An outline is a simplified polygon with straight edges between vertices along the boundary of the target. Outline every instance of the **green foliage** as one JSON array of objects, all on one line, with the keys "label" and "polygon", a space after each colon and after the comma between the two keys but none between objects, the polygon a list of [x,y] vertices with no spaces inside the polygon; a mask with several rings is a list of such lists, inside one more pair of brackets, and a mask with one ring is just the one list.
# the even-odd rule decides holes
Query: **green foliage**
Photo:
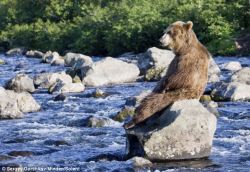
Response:
[{"label": "green foliage", "polygon": [[158,40],[162,34],[163,30],[171,23],[177,20],[187,21],[190,20],[194,22],[194,29],[200,41],[206,45],[212,53],[222,55],[235,53],[235,47],[233,39],[236,33],[242,30],[246,30],[250,28],[250,10],[249,1],[245,0],[93,0],[10,0],[0,0],[0,49],[4,49],[19,46],[45,51],[49,50],[53,50],[61,52],[70,51],[85,53],[91,55],[117,55],[127,51],[142,52],[152,46],[158,46]]}]

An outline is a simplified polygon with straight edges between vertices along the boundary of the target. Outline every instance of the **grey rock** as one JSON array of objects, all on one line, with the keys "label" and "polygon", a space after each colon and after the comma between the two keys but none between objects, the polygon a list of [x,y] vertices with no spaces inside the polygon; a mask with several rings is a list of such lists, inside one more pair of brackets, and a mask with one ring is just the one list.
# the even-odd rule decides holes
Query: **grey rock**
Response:
[{"label": "grey rock", "polygon": [[29,50],[31,51],[27,51],[25,55],[28,57],[33,58],[37,58],[42,59],[42,58],[44,55],[45,54],[40,51],[34,50]]},{"label": "grey rock", "polygon": [[68,66],[74,68],[76,71],[76,69],[80,69],[80,68],[88,66],[92,66],[93,62],[91,58],[91,57],[85,55],[74,53],[70,53],[72,52],[68,53],[64,56],[65,64],[65,66]]},{"label": "grey rock", "polygon": [[6,53],[6,55],[11,56],[19,55],[23,55],[25,51],[25,49],[23,48],[15,48],[8,50]]},{"label": "grey rock", "polygon": [[145,167],[153,165],[152,164],[152,162],[147,159],[146,159],[142,157],[134,157],[128,160],[127,161],[127,162],[132,163],[133,166],[136,167]]},{"label": "grey rock", "polygon": [[136,65],[127,63],[120,60],[109,57],[106,57],[106,58],[93,64],[90,68],[90,69],[86,71],[85,77],[83,79],[83,83],[88,86],[100,86],[114,84],[124,83],[128,82],[132,82],[136,80],[139,74],[139,70],[137,66]]},{"label": "grey rock", "polygon": [[32,96],[32,95],[27,92],[25,92],[17,93],[11,90],[6,90],[6,92],[9,98],[16,101],[17,105],[21,112],[26,113],[31,112],[35,112],[40,110],[41,108],[41,107]]},{"label": "grey rock", "polygon": [[228,62],[222,65],[222,69],[224,70],[231,71],[237,71],[241,69],[242,69],[242,68],[241,64],[237,61],[232,61]]},{"label": "grey rock", "polygon": [[169,65],[173,59],[174,59],[175,55],[172,51],[159,49],[155,47],[151,47],[153,48],[149,48],[144,54],[145,55],[141,55],[138,61],[138,64],[141,74],[145,75],[146,73],[147,75],[147,80],[151,80],[151,77],[154,81],[155,77],[157,79],[159,79],[164,76],[167,70]]},{"label": "grey rock", "polygon": [[218,83],[211,93],[213,100],[218,101],[227,101],[231,100],[232,101],[239,101],[250,100],[250,85],[244,84],[245,83],[233,82],[228,83],[222,82]]},{"label": "grey rock", "polygon": [[94,128],[102,127],[106,127],[113,126],[111,127],[117,126],[121,126],[121,124],[120,123],[113,120],[109,118],[105,117],[97,117],[91,116],[93,117],[89,117],[87,120],[87,126],[90,127],[96,127]]},{"label": "grey rock", "polygon": [[39,86],[43,88],[48,88],[52,86],[54,84],[59,80],[63,81],[65,83],[72,83],[72,79],[70,75],[68,75],[64,72],[59,72],[61,73],[42,73],[35,76],[34,80],[34,84],[37,86]]},{"label": "grey rock", "polygon": [[233,82],[238,82],[244,84],[250,85],[250,67],[245,67],[240,70],[234,73],[231,77],[230,81]]},{"label": "grey rock", "polygon": [[26,91],[32,93],[35,91],[34,82],[33,84],[33,79],[31,79],[28,75],[24,74],[17,74],[17,75],[6,83],[5,88],[8,89],[13,90],[17,92],[21,92]]},{"label": "grey rock", "polygon": [[83,92],[85,88],[85,86],[81,83],[65,83],[61,80],[60,79],[50,87],[49,90],[50,93],[72,93]]},{"label": "grey rock", "polygon": [[221,72],[219,67],[216,63],[212,57],[211,55],[210,58],[210,62],[208,72],[208,82],[211,83],[218,82],[220,79],[220,72]]},{"label": "grey rock", "polygon": [[6,90],[2,87],[0,87],[0,119],[10,119],[21,118],[23,117],[23,113],[21,112],[15,99],[11,99],[6,92]]},{"label": "grey rock", "polygon": [[127,149],[128,157],[135,156],[142,156],[146,157],[151,161],[159,160],[163,161],[170,160],[182,160],[200,158],[209,157],[211,149],[213,137],[216,129],[216,124],[217,120],[214,114],[210,113],[207,109],[203,107],[201,103],[195,99],[190,100],[182,100],[176,102],[168,108],[158,117],[153,118],[144,123],[126,131],[127,135]]}]

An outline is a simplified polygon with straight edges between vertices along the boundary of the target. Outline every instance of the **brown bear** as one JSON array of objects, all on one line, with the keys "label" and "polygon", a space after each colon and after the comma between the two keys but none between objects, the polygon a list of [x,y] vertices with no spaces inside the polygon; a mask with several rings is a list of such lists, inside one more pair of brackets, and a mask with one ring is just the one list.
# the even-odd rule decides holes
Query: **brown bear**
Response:
[{"label": "brown bear", "polygon": [[166,74],[158,83],[151,94],[146,97],[136,109],[135,115],[131,121],[124,126],[126,129],[134,127],[137,124],[142,122],[158,112],[160,112],[175,101],[183,99],[199,99],[203,93],[207,83],[208,70],[210,54],[206,48],[200,43],[192,29],[193,24],[190,20],[186,23],[178,21],[169,26],[165,31],[163,36],[161,37],[160,41],[163,47],[167,47],[171,49],[176,55],[170,65]]}]

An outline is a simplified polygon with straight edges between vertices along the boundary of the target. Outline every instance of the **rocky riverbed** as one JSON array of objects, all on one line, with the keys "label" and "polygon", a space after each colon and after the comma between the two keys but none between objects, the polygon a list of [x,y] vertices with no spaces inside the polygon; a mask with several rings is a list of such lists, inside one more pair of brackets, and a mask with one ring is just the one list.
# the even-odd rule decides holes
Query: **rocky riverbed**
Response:
[{"label": "rocky riverbed", "polygon": [[[250,167],[250,102],[244,101],[225,101],[219,102],[218,110],[220,115],[218,118],[217,128],[213,144],[211,156],[207,159],[189,161],[162,163],[155,163],[149,167],[135,167],[133,162],[129,160],[122,160],[125,154],[125,147],[126,143],[125,132],[121,123],[110,119],[122,109],[127,98],[135,96],[146,90],[150,90],[155,86],[156,82],[134,82],[126,84],[116,84],[112,86],[86,87],[84,91],[79,93],[65,93],[66,99],[63,101],[54,101],[56,94],[49,94],[48,89],[42,88],[36,90],[32,95],[41,106],[41,110],[37,112],[25,113],[22,119],[0,120],[0,165],[3,167],[7,166],[28,167],[75,167],[79,168],[83,171],[125,171],[144,170],[189,171],[193,170],[206,171],[228,171],[233,170],[248,171]],[[48,72],[59,72],[67,70],[63,65],[52,66],[45,63],[40,63],[42,59],[34,58],[29,58],[21,55],[8,57],[2,54],[0,60],[5,62],[0,65],[0,86],[3,86],[10,79],[14,77],[19,73],[26,73],[32,78],[38,74]],[[221,69],[222,69],[220,79],[225,80],[230,76],[235,69],[239,70],[239,64],[234,64],[232,68],[227,63],[231,61],[235,61],[240,63],[242,67],[250,67],[250,58],[218,57],[214,59]],[[98,88],[107,94],[104,96],[94,96]]]}]

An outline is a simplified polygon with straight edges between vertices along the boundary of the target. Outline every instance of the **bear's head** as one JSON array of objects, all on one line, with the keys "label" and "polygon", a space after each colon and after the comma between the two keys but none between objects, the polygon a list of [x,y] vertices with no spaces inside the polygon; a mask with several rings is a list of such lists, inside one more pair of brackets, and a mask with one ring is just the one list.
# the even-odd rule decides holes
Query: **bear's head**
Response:
[{"label": "bear's head", "polygon": [[194,24],[190,21],[189,21],[186,23],[181,21],[177,21],[172,24],[164,31],[164,35],[160,38],[160,41],[163,47],[166,47],[172,50],[174,51],[172,52],[178,53],[189,47],[194,40],[197,39],[192,29],[193,25]]}]

